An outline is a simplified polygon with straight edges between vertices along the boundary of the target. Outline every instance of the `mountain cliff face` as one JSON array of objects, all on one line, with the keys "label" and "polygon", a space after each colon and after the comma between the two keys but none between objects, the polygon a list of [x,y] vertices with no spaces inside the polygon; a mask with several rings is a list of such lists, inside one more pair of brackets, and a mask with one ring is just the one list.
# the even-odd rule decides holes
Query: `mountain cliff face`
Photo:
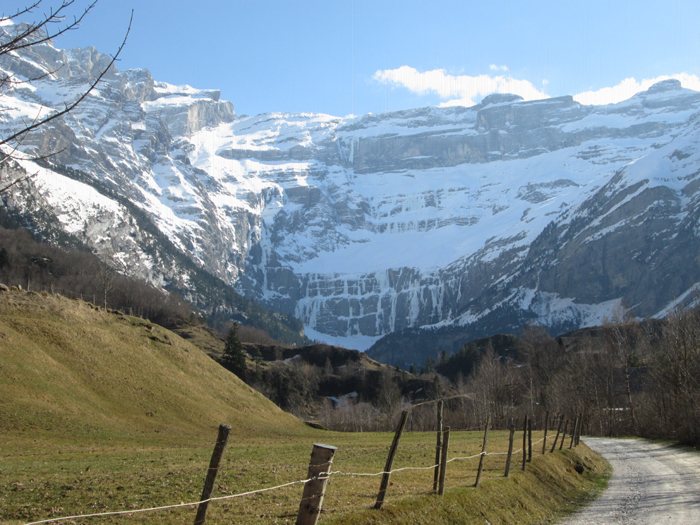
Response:
[{"label": "mountain cliff face", "polygon": [[[27,160],[3,169],[36,174],[29,182],[2,196],[5,206],[19,214],[45,209],[69,232],[123,270],[164,286],[174,283],[187,290],[189,275],[157,255],[157,239],[140,228],[132,210],[145,215],[181,254],[254,300],[302,320],[310,337],[363,350],[386,334],[429,325],[438,330],[457,326],[475,337],[520,329],[527,322],[543,323],[555,332],[598,323],[623,301],[642,317],[658,315],[689,294],[700,278],[697,223],[700,170],[698,119],[700,94],[682,88],[677,81],[664,81],[622,103],[600,107],[579,105],[570,96],[527,103],[515,95],[490,95],[475,107],[425,108],[343,119],[319,114],[268,114],[237,118],[231,103],[220,100],[219,92],[155,82],[147,70],[114,72],[75,112],[29,136],[21,146],[24,152],[43,154],[60,151],[42,166]],[[47,79],[21,85],[0,97],[0,133],[5,134],[25,119],[56,107],[85,89],[105,59],[95,49],[58,50],[48,43],[0,62],[0,68],[26,79],[61,68]]]}]

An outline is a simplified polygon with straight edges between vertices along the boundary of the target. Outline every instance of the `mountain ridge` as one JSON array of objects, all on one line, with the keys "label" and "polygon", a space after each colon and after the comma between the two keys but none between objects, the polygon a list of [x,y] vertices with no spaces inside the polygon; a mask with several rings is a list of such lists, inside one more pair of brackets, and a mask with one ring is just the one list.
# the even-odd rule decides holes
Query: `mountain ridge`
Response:
[{"label": "mountain ridge", "polygon": [[[147,71],[113,71],[102,88],[66,119],[31,136],[22,148],[42,154],[59,144],[71,145],[53,161],[86,172],[150,215],[157,228],[191,261],[254,301],[301,320],[309,337],[331,344],[366,349],[386,334],[412,328],[455,326],[481,337],[498,332],[513,332],[534,321],[556,333],[599,323],[624,302],[632,306],[642,318],[662,314],[700,281],[700,270],[692,260],[696,244],[698,138],[697,125],[700,96],[674,80],[665,80],[623,102],[606,106],[582,106],[568,96],[527,102],[509,95],[492,96],[473,107],[421,108],[343,119],[326,115],[273,113],[239,118],[217,92],[155,82]],[[66,196],[60,173],[48,168],[22,188],[2,197],[5,205],[21,213],[31,198],[42,197],[66,231],[74,232],[105,260],[120,259],[130,271],[159,285],[181,279],[179,270],[156,265],[133,230],[124,229],[130,213],[115,201],[101,201],[82,186]],[[89,66],[102,60],[96,50],[61,52],[52,47],[0,67],[20,71],[24,59],[47,69],[65,58],[74,65],[62,78],[41,80],[31,92],[16,91],[0,99],[5,108],[0,125],[6,131],[40,102],[56,100],[62,88],[80,89],[89,80]],[[646,274],[645,286],[624,277],[624,269],[631,264],[636,278]],[[680,247],[673,257],[662,252],[668,241]],[[604,246],[614,237],[615,257]],[[108,241],[100,233],[108,229],[115,233]],[[82,70],[75,57],[88,56]],[[27,171],[36,169],[31,162],[21,161]]]}]

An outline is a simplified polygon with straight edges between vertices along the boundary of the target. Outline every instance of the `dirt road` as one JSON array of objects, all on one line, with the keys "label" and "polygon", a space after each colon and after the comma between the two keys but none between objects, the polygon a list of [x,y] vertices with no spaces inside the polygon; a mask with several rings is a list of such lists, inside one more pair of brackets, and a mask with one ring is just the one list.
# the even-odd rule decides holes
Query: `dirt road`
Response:
[{"label": "dirt road", "polygon": [[619,525],[623,524],[638,525],[700,524],[700,453],[687,452],[670,446],[642,440],[603,438],[584,438],[584,442],[592,449],[600,454],[612,464],[614,471],[607,490],[595,501],[564,521],[561,525]]}]

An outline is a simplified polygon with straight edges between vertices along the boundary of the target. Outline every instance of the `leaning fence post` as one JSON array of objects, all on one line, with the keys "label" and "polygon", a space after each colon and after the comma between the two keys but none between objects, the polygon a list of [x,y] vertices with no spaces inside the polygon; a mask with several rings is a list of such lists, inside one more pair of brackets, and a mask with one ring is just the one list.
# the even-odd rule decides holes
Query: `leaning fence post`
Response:
[{"label": "leaning fence post", "polygon": [[438,487],[440,468],[440,463],[442,443],[441,443],[443,428],[443,400],[439,400],[437,406],[437,437],[436,448],[435,465],[433,487],[433,492],[437,491]]},{"label": "leaning fence post", "polygon": [[477,475],[474,487],[478,488],[481,478],[483,468],[484,460],[487,450],[487,445],[491,420],[490,415],[487,420],[486,427],[483,440],[482,450],[478,467]]},{"label": "leaning fence post", "polygon": [[374,508],[380,510],[383,504],[390,477],[394,459],[406,421],[408,413],[407,411],[402,411],[401,418],[394,437],[385,466],[380,487],[380,488]]},{"label": "leaning fence post", "polygon": [[565,439],[568,427],[569,420],[567,419],[565,422],[563,431],[562,438],[560,443],[559,450],[563,450],[562,449]]},{"label": "leaning fence post", "polygon": [[573,429],[571,436],[569,448],[570,450],[573,446],[574,442],[577,430],[578,430],[579,419],[578,416],[575,419]]},{"label": "leaning fence post", "polygon": [[526,415],[524,420],[523,431],[523,441],[522,450],[523,452],[522,467],[523,472],[526,468],[527,452],[527,429],[529,417]]},{"label": "leaning fence post", "polygon": [[564,415],[563,414],[560,418],[559,424],[557,429],[557,433],[552,448],[550,452],[552,453],[555,451],[557,443],[562,427],[564,419]]},{"label": "leaning fence post", "polygon": [[328,474],[337,447],[321,444],[314,444],[311,455],[307,476],[309,480],[305,483],[299,508],[297,518],[296,525],[316,525],[320,515],[328,479]]},{"label": "leaning fence post", "polygon": [[546,448],[547,436],[549,420],[549,413],[550,415],[549,409],[546,413],[544,429],[544,436],[543,441],[542,454],[545,454]]},{"label": "leaning fence post", "polygon": [[506,463],[504,477],[509,477],[513,447],[515,427],[512,423],[510,426],[509,445]]},{"label": "leaning fence post", "polygon": [[450,429],[448,426],[443,433],[442,448],[441,455],[440,472],[438,492],[440,496],[444,495],[446,472],[448,449],[449,445]]},{"label": "leaning fence post", "polygon": [[528,462],[532,462],[532,419],[530,419],[529,418],[527,427],[528,431]]},{"label": "leaning fence post", "polygon": [[231,427],[222,423],[219,427],[217,441],[214,448],[203,490],[200,500],[201,502],[198,507],[194,523],[197,525],[205,523],[209,499],[213,490],[215,480],[217,475],[220,462],[230,433]]}]

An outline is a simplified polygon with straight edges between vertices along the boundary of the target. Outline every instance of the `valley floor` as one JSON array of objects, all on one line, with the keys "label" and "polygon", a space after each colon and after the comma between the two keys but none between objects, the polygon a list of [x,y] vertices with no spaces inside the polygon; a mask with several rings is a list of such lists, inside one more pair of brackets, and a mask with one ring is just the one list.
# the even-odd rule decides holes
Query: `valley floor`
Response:
[{"label": "valley floor", "polygon": [[[340,472],[330,477],[321,523],[419,523],[420,515],[434,523],[446,510],[451,512],[444,523],[469,523],[473,512],[487,516],[491,523],[534,523],[554,518],[595,485],[589,481],[604,472],[604,466],[585,446],[544,456],[536,453],[525,474],[520,469],[522,454],[514,455],[511,479],[503,479],[505,455],[487,456],[480,489],[473,488],[479,457],[451,462],[448,468],[444,501],[432,495],[433,469],[407,470],[393,474],[383,511],[372,511],[380,481],[380,476],[351,476],[345,474],[374,474],[382,472],[392,433],[338,433],[309,429],[307,437],[233,440],[226,449],[213,494],[214,498],[280,485],[305,478],[313,442],[323,442],[339,447],[331,470]],[[193,437],[190,445],[172,443],[160,447],[158,434],[133,442],[121,441],[79,444],[64,440],[56,444],[38,434],[36,440],[27,434],[6,436],[0,447],[0,523],[18,525],[61,516],[137,509],[198,501],[216,435]],[[206,523],[294,523],[303,487],[299,484],[256,495],[211,502]],[[435,433],[405,433],[393,467],[429,467],[434,463]],[[193,505],[168,510],[101,518],[99,523],[192,523],[196,511]],[[454,432],[451,437],[449,458],[477,456],[481,449],[482,432]],[[508,432],[491,432],[489,452],[506,452]],[[579,475],[572,467],[584,464],[584,475]],[[87,523],[91,520],[70,520],[66,523]],[[455,505],[463,510],[454,515]],[[533,433],[533,440],[542,438]]]},{"label": "valley floor", "polygon": [[[481,486],[473,489],[484,431],[454,431],[451,437],[444,499],[432,495],[435,455],[435,432],[406,432],[400,442],[383,510],[372,511],[393,432],[339,433],[312,428],[270,402],[183,338],[146,320],[52,294],[16,291],[0,293],[0,524],[13,525],[53,521],[61,523],[192,524],[204,482],[220,422],[232,427],[212,496],[221,499],[210,503],[207,525],[295,523],[313,443],[325,443],[337,447],[321,519],[324,524],[408,523],[454,524],[475,522],[534,524],[556,519],[599,486],[606,473],[606,464],[584,445],[542,456],[539,432],[533,432],[534,455],[525,472],[519,470],[523,452],[515,452],[510,479],[503,479],[509,432],[491,431]],[[125,512],[125,514],[82,519],[70,516]],[[139,510],[174,505],[178,507],[145,512]]]}]

